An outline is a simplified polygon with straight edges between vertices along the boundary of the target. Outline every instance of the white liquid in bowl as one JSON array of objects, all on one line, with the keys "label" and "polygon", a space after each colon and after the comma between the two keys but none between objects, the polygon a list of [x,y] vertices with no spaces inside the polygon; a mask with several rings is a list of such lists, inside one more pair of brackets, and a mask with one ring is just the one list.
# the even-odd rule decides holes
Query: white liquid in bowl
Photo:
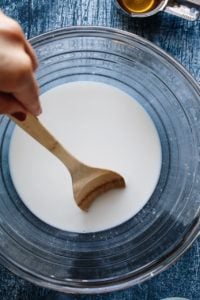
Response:
[{"label": "white liquid in bowl", "polygon": [[160,141],[155,127],[151,119],[144,109],[133,99],[129,95],[114,87],[102,83],[88,82],[73,82],[52,89],[41,96],[43,111],[40,120],[71,153],[88,165],[110,169],[119,173],[125,178],[127,187],[122,190],[112,190],[99,197],[92,205],[88,213],[82,211],[77,207],[73,198],[71,179],[67,170],[61,162],[19,128],[15,128],[11,141],[9,158],[11,174],[16,190],[26,206],[39,218],[45,222],[59,229],[78,232],[94,232],[110,228],[120,224],[134,216],[147,202],[154,190],[159,177],[161,165],[161,150]]}]

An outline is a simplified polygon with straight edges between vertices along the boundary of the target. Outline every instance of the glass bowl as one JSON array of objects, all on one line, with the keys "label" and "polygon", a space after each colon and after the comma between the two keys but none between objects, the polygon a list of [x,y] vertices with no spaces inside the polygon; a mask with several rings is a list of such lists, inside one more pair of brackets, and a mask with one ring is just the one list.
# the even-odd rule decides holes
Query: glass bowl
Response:
[{"label": "glass bowl", "polygon": [[39,285],[64,292],[77,293],[96,293],[112,291],[129,287],[144,281],[164,270],[176,260],[191,244],[198,235],[200,226],[199,210],[200,198],[199,188],[200,180],[200,90],[197,84],[182,66],[157,47],[137,36],[119,30],[97,27],[71,27],[47,33],[32,39],[32,43],[37,53],[40,63],[37,76],[40,85],[41,93],[64,83],[79,80],[86,80],[104,82],[119,88],[135,98],[147,111],[156,125],[160,138],[162,150],[162,166],[159,181],[151,198],[142,210],[135,216],[126,222],[114,228],[100,232],[83,234],[63,231],[52,227],[42,222],[27,209],[19,197],[12,182],[9,169],[9,145],[14,125],[6,116],[0,116],[0,192],[0,252],[1,262],[9,269],[18,275]]}]

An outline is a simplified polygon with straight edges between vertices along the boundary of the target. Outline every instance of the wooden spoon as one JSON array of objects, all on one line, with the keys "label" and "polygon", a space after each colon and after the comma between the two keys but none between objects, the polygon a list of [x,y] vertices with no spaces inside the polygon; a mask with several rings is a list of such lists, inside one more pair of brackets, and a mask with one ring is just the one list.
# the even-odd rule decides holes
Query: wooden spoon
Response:
[{"label": "wooden spoon", "polygon": [[90,206],[97,196],[111,189],[116,188],[121,188],[125,187],[125,183],[124,178],[120,175],[114,172],[109,170],[96,168],[88,166],[79,161],[65,149],[41,123],[38,119],[28,112],[24,119],[17,117],[17,114],[13,115],[8,115],[12,120],[42,145],[59,159],[68,169],[70,173],[72,178],[72,182],[74,197],[77,204],[81,209],[87,211]]}]

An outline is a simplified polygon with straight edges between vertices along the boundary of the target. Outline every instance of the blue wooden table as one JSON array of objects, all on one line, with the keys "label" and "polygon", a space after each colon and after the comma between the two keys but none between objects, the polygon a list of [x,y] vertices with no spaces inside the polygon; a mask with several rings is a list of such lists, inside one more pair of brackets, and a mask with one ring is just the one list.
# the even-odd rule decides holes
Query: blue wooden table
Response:
[{"label": "blue wooden table", "polygon": [[[10,16],[19,21],[25,31],[27,39],[50,30],[72,25],[98,25],[119,28],[142,36],[159,46],[184,65],[195,78],[200,83],[200,20],[193,22],[188,21],[162,13],[144,20],[138,20],[132,19],[124,15],[115,7],[114,0],[23,0],[19,1],[15,0],[0,0],[0,7]],[[133,300],[159,300],[163,298],[176,296],[185,297],[191,300],[200,300],[200,240],[199,238],[180,260],[166,271],[149,281],[142,284],[126,290],[108,294],[88,296],[74,296],[73,299],[86,300]],[[47,300],[51,299],[52,291],[38,287],[12,274],[0,265],[0,300],[38,300],[43,296],[47,295]]]}]

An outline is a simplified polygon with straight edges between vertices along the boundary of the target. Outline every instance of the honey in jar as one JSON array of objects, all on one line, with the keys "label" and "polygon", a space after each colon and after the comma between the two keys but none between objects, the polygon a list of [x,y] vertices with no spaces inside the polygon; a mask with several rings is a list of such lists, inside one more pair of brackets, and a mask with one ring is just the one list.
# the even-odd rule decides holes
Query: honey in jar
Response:
[{"label": "honey in jar", "polygon": [[149,11],[155,8],[160,2],[160,0],[118,0],[118,2],[121,6],[125,10],[129,13],[144,13]]}]

